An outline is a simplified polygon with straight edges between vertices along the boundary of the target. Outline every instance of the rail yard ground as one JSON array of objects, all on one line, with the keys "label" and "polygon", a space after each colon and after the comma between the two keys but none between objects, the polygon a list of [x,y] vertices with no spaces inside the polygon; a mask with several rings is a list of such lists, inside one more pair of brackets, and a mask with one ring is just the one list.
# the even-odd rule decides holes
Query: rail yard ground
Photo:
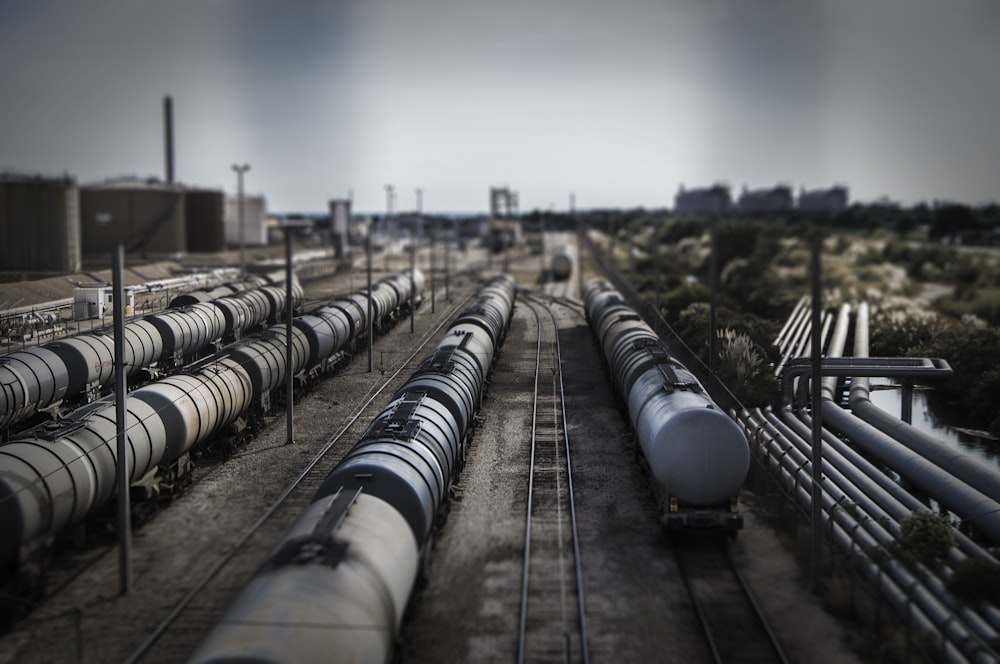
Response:
[{"label": "rail yard ground", "polygon": [[[295,402],[295,444],[287,446],[284,414],[275,415],[260,435],[228,461],[200,466],[193,486],[135,532],[133,543],[133,590],[127,597],[118,595],[118,552],[112,548],[0,640],[0,662],[124,662],[137,653],[187,594],[234,547],[330,437],[359,409],[382,379],[397,369],[411,347],[456,311],[444,298],[443,280],[438,275],[435,313],[428,296],[414,318],[414,332],[406,318],[375,342],[374,371],[369,374],[364,352]],[[552,304],[560,325],[566,384],[591,655],[596,662],[710,662],[657,514],[656,502],[636,462],[628,431],[579,308]],[[401,662],[511,661],[516,651],[517,591],[522,555],[527,432],[530,386],[525,367],[534,360],[535,338],[524,303],[519,303],[481,413],[480,422],[447,519],[439,532],[426,579],[407,615],[398,652]],[[766,522],[764,502],[745,489],[741,496],[746,522],[734,545],[735,554],[793,662],[853,662],[857,658],[844,647],[844,632],[803,586],[798,565]],[[143,662],[184,662],[294,519],[307,496],[299,496],[275,512],[139,659]],[[395,389],[391,383],[312,472],[321,478],[343,456]],[[361,288],[359,276],[343,275],[307,286],[308,298]],[[538,258],[523,257],[507,265],[523,289],[536,287]],[[451,276],[451,301],[456,304],[476,288],[475,275]],[[397,382],[405,381],[415,366],[403,366]]]}]

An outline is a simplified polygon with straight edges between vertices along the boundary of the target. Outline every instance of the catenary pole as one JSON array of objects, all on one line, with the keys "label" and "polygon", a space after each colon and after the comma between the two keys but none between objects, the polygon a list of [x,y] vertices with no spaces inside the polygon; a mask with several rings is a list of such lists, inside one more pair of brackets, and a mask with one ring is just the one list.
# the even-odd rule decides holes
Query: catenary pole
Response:
[{"label": "catenary pole", "polygon": [[129,464],[126,425],[126,369],[124,359],[124,299],[123,276],[124,250],[122,242],[118,242],[113,255],[112,284],[114,292],[113,306],[114,351],[117,445],[117,516],[119,540],[119,569],[120,595],[130,594],[132,582],[131,557],[131,531],[129,481]]}]

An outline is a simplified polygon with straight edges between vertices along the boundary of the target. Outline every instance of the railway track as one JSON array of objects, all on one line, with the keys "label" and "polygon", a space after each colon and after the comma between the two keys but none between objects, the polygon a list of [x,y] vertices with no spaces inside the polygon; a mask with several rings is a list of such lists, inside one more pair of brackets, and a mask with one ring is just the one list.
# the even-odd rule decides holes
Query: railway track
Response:
[{"label": "railway track", "polygon": [[734,563],[728,541],[718,538],[691,537],[674,541],[674,553],[683,579],[715,662],[720,663],[754,663],[771,662],[787,664],[788,660],[779,641],[759,607],[750,588]]},{"label": "railway track", "polygon": [[[311,456],[303,469],[252,525],[226,547],[226,554],[199,578],[144,642],[129,658],[129,662],[149,661],[164,662],[183,661],[191,656],[211,628],[224,613],[247,580],[248,574],[261,560],[261,551],[269,550],[288,527],[310,503],[313,495],[328,473],[368,422],[365,416],[379,411],[382,397],[402,384],[429,344],[471,298],[467,297],[450,305],[446,315],[414,344],[408,354],[383,374],[383,378],[361,397],[352,412]],[[346,445],[338,444],[346,439]]]},{"label": "railway track", "polygon": [[567,427],[561,365],[561,352],[556,319],[544,302],[529,296],[524,296],[537,324],[537,338],[526,519],[518,643],[517,662],[572,661],[589,662],[585,609],[585,600],[573,490],[571,457]]},{"label": "railway track", "polygon": [[[20,617],[63,591],[91,569],[100,559],[117,547],[118,540],[115,534],[116,506],[113,502],[92,519],[64,535],[66,545],[54,548],[43,562],[45,571],[30,581],[32,587],[12,587],[9,595],[0,597],[7,620],[0,627],[1,633],[21,622]],[[187,489],[193,481],[211,481],[212,476],[225,464],[226,458],[217,458],[213,461],[197,463],[183,478],[183,484],[164,493],[158,493],[139,500],[132,498],[131,526],[136,529],[159,513]],[[186,366],[197,364],[200,360],[194,360],[186,365],[175,367],[170,373],[183,372]],[[206,441],[195,452],[199,454],[211,448],[212,441]],[[328,303],[330,299],[314,300],[314,307]],[[129,386],[132,390],[143,383],[133,383]],[[384,365],[384,351],[379,362]],[[43,621],[52,620],[46,617]]]}]

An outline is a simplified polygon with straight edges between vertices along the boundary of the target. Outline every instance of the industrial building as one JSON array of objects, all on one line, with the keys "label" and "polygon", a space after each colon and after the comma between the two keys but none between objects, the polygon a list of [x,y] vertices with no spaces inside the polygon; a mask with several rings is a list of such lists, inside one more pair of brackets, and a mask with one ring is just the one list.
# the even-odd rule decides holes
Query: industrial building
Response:
[{"label": "industrial building", "polygon": [[729,212],[732,207],[732,201],[728,185],[719,183],[710,187],[704,188],[685,189],[683,183],[675,195],[674,209],[676,213],[722,213]]},{"label": "industrial building", "polygon": [[827,189],[806,190],[802,187],[798,197],[798,209],[805,211],[815,211],[838,212],[848,209],[848,187],[838,185]]},{"label": "industrial building", "polygon": [[791,210],[793,206],[793,196],[791,187],[784,185],[778,185],[772,188],[751,190],[744,185],[738,204],[738,209],[742,212],[770,212]]}]

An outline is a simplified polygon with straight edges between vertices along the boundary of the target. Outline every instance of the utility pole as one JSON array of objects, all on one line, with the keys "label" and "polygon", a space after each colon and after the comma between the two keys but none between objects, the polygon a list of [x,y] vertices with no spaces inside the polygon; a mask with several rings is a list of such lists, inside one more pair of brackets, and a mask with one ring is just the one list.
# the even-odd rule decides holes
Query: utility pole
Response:
[{"label": "utility pole", "polygon": [[584,286],[583,275],[583,266],[585,246],[583,235],[583,228],[580,220],[576,212],[575,203],[575,193],[570,193],[570,211],[577,235],[577,266],[578,296],[582,298]]},{"label": "utility pole", "polygon": [[709,324],[709,372],[714,375],[716,363],[716,339],[717,335],[716,324],[716,307],[718,284],[718,269],[717,258],[718,254],[717,239],[717,219],[713,214],[710,224],[710,301]]},{"label": "utility pole", "polygon": [[822,542],[822,453],[822,341],[821,320],[822,316],[821,293],[821,266],[822,236],[819,230],[815,229],[811,248],[812,278],[812,344],[811,351],[812,373],[812,429],[812,466],[811,515],[811,564],[810,569],[813,590],[819,590]]},{"label": "utility pole", "polygon": [[[393,214],[393,203],[395,198],[394,191],[394,185],[390,184],[385,184],[386,196],[386,217],[383,232],[388,236],[389,228]],[[384,251],[385,265],[385,272],[389,271],[389,262],[390,245],[386,244]]]},{"label": "utility pole", "polygon": [[373,371],[373,335],[371,323],[372,313],[372,304],[371,300],[372,284],[372,230],[375,222],[369,222],[366,240],[367,291],[368,295],[367,300],[367,316],[369,323],[367,333],[368,369],[369,374]]},{"label": "utility pole", "polygon": [[446,299],[449,303],[451,302],[450,291],[450,271],[451,261],[450,248],[452,240],[457,241],[457,221],[452,220],[452,232],[450,237],[446,237],[445,252],[445,291]]},{"label": "utility pole", "polygon": [[293,364],[293,337],[292,333],[294,306],[293,293],[293,281],[294,277],[292,255],[292,242],[293,226],[286,220],[285,224],[286,292],[286,323],[285,327],[286,339],[286,421],[287,435],[286,444],[294,444],[293,413],[294,379],[292,368]]},{"label": "utility pole", "polygon": [[[415,280],[414,276],[415,270],[416,242],[415,234],[411,237],[410,248],[410,285],[411,293],[415,295]],[[415,328],[415,306],[410,306],[410,332],[413,333]]]},{"label": "utility pole", "polygon": [[124,299],[123,276],[124,249],[120,240],[116,246],[113,256],[113,311],[116,418],[117,439],[116,443],[117,499],[117,522],[119,534],[119,567],[120,595],[130,594],[132,581],[131,560],[131,528],[129,487],[130,479],[126,425],[126,369],[124,359]]}]

